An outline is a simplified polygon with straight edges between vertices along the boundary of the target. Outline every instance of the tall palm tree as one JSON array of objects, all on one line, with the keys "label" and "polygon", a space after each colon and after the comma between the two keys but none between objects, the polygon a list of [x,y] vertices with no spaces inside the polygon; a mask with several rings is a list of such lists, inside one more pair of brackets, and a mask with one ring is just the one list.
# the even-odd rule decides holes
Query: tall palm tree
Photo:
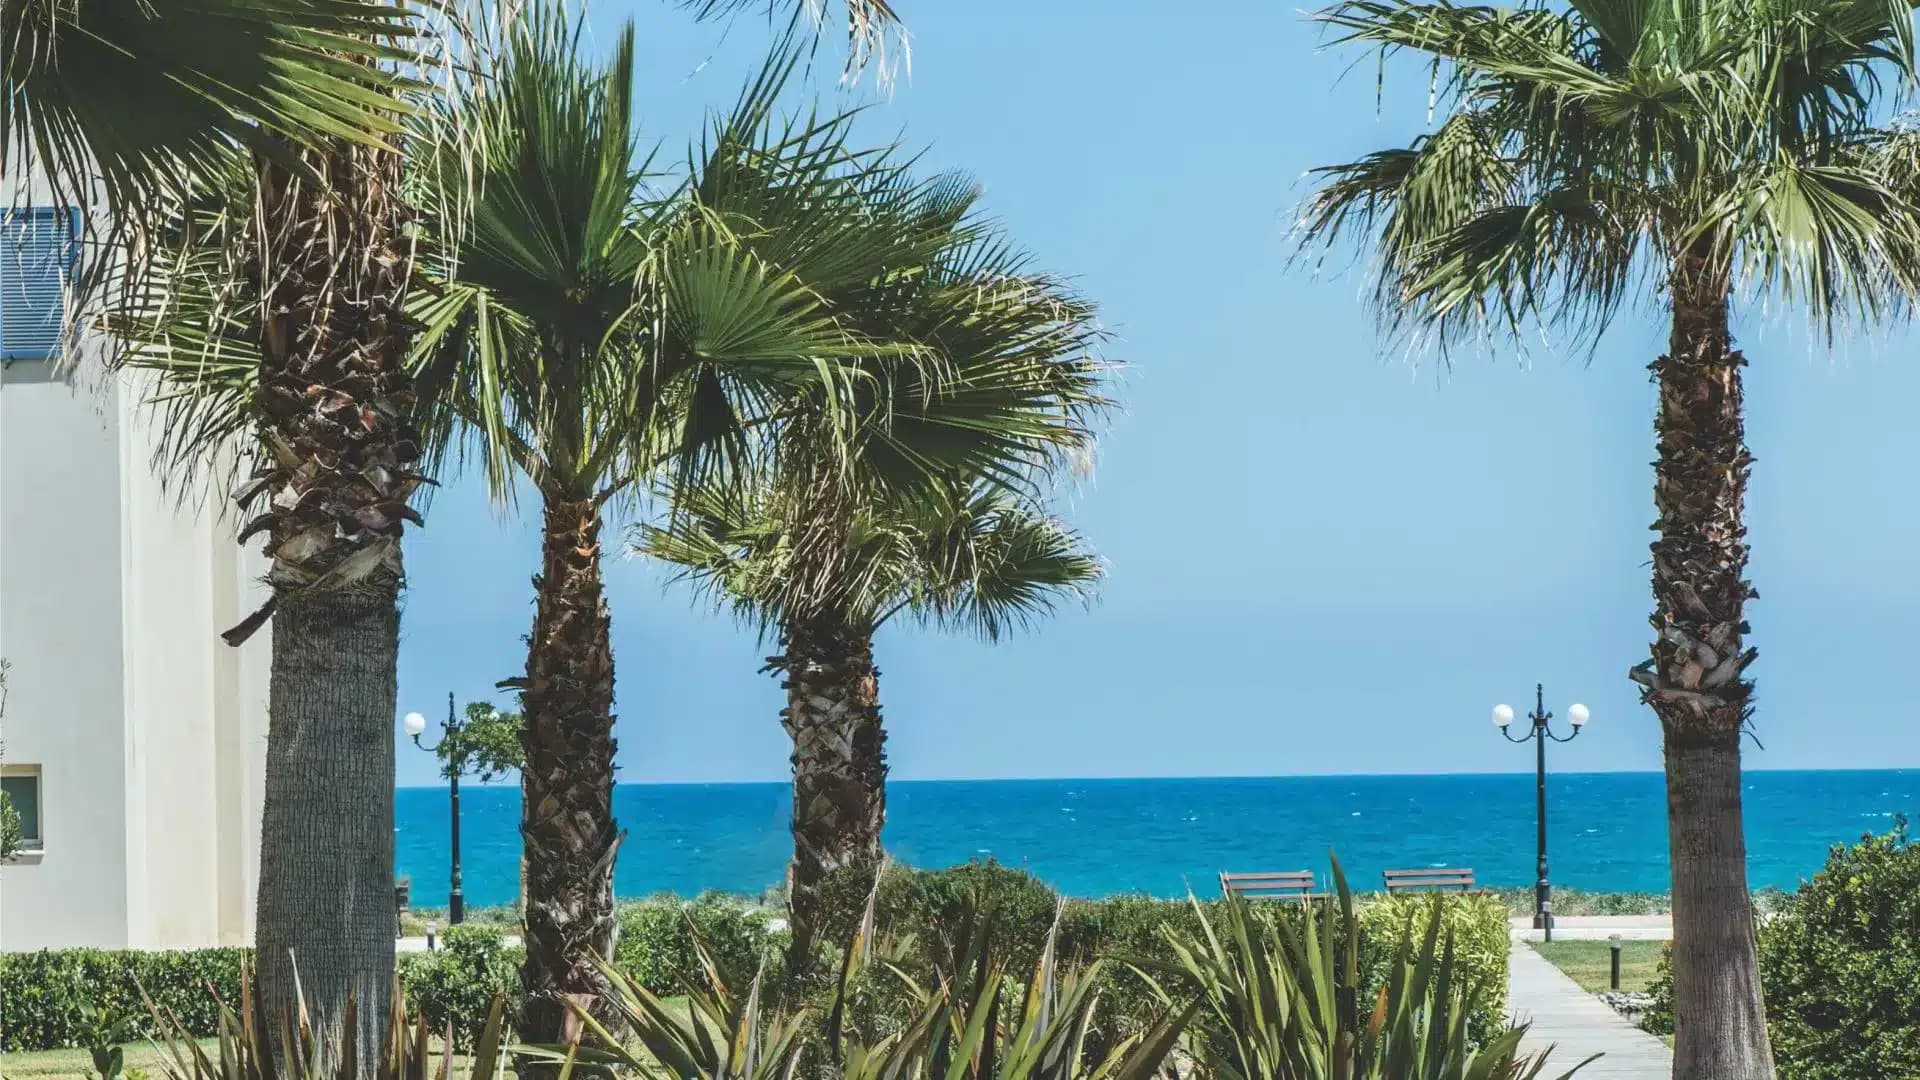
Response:
[{"label": "tall palm tree", "polygon": [[610,954],[615,928],[611,879],[620,836],[612,811],[614,669],[599,536],[608,506],[621,507],[668,460],[690,477],[737,453],[761,408],[822,382],[843,394],[842,359],[883,354],[851,334],[789,267],[817,269],[824,281],[846,260],[869,266],[896,253],[869,245],[842,220],[869,208],[856,200],[859,157],[844,150],[845,118],[776,126],[767,112],[795,59],[776,59],[717,131],[691,182],[664,198],[652,198],[634,148],[630,25],[603,66],[581,59],[577,26],[548,4],[506,27],[498,63],[447,98],[436,128],[451,133],[433,169],[441,192],[423,247],[418,357],[430,432],[464,433],[477,441],[496,494],[506,499],[520,484],[540,500],[544,524],[536,609],[521,689],[524,718],[523,829],[527,860],[525,1007],[519,1034],[530,1042],[560,1042],[574,1001],[593,1007],[606,988],[595,957]]},{"label": "tall palm tree", "polygon": [[1377,249],[1377,301],[1384,324],[1451,343],[1536,321],[1578,337],[1600,332],[1629,300],[1645,301],[1669,318],[1669,350],[1650,365],[1657,387],[1652,656],[1631,672],[1663,727],[1673,879],[1676,1078],[1748,1080],[1773,1076],[1755,955],[1741,818],[1740,740],[1752,714],[1743,500],[1751,461],[1742,433],[1742,355],[1729,328],[1735,299],[1769,296],[1804,307],[1820,327],[1886,315],[1914,283],[1920,224],[1913,186],[1914,135],[1875,127],[1889,107],[1915,89],[1914,31],[1908,6],[1865,0],[1573,0],[1566,9],[1472,7],[1406,0],[1354,0],[1319,15],[1341,40],[1423,54],[1445,109],[1439,124],[1410,145],[1321,170],[1303,222],[1309,238],[1328,242],[1363,231]]},{"label": "tall palm tree", "polygon": [[[479,94],[484,74],[456,90],[449,106],[417,86],[409,151],[431,151],[400,177],[383,151],[384,121],[359,146],[338,138],[316,156],[264,142],[256,170],[237,155],[198,163],[167,195],[158,233],[107,323],[133,346],[127,361],[161,374],[165,465],[183,476],[201,469],[238,438],[260,429],[259,473],[239,486],[242,501],[265,497],[269,510],[245,531],[269,531],[275,602],[228,636],[241,641],[278,608],[273,683],[275,721],[261,890],[262,987],[273,1007],[292,1002],[293,956],[316,1012],[345,998],[345,983],[328,972],[351,972],[365,1039],[383,1012],[393,948],[381,911],[390,881],[391,726],[394,659],[390,598],[401,579],[397,535],[419,483],[421,446],[444,449],[454,418],[464,415],[482,430],[494,481],[547,464],[602,500],[613,496],[658,403],[682,393],[693,407],[681,411],[725,439],[728,379],[700,355],[765,361],[743,385],[757,393],[793,374],[774,358],[850,350],[829,321],[797,314],[811,302],[788,281],[751,264],[690,214],[672,230],[684,259],[672,279],[638,272],[634,254],[667,249],[629,201],[637,183],[624,116],[631,73],[626,63],[588,89],[579,64],[546,75],[575,81],[545,132],[581,153],[542,156],[513,128],[509,106],[532,110],[538,78],[522,78],[500,93]],[[547,673],[547,717],[586,705],[585,725],[543,727],[545,783],[561,783],[566,799],[535,802],[535,834],[565,866],[553,872],[554,891],[577,899],[605,897],[614,828],[606,798],[613,749],[604,697],[612,672],[597,669],[597,552],[553,537],[591,538],[600,504],[591,498],[550,515],[545,583],[565,601],[543,605],[534,666]],[[537,1015],[557,1026],[568,979],[592,980],[589,946],[605,947],[612,923],[560,914],[537,929],[589,926],[530,938]],[[500,348],[528,345],[528,317],[604,319],[606,329],[634,299],[636,273],[656,299],[609,342],[561,335],[522,355],[521,381],[508,388]],[[397,310],[412,251],[392,246],[402,188],[428,211],[417,236],[429,254],[426,289]],[[669,368],[632,363],[624,389],[613,373],[653,318],[670,317],[681,351]],[[362,602],[363,609],[317,625],[284,614],[325,590]],[[587,190],[515,195],[515,155]],[[779,146],[823,169],[836,158],[826,125]],[[858,2],[846,6],[856,44],[892,28],[888,9]],[[375,107],[396,84],[369,68],[350,71],[366,85],[340,96]],[[474,40],[476,65],[448,65],[459,76],[485,72],[511,35]],[[547,393],[543,360],[552,353],[589,371]],[[334,709],[342,685],[359,695],[345,720],[322,723],[300,695]],[[578,441],[624,421],[635,435],[583,453]],[[526,238],[601,244],[595,249],[510,250]],[[573,753],[572,739],[594,750],[576,776],[554,764]],[[580,282],[610,291],[583,297],[541,291],[541,272],[562,291]],[[517,437],[534,429],[552,437],[544,464]],[[394,357],[416,326],[427,330],[409,368]],[[469,282],[452,272],[466,260],[501,276]],[[743,159],[774,147],[722,142]],[[312,109],[329,134],[352,129]],[[748,98],[760,103],[779,80],[771,77]],[[231,241],[259,236],[271,241],[264,251]],[[416,393],[410,376],[424,365],[429,382]],[[274,747],[322,756],[305,764]],[[788,213],[810,205],[797,186]],[[327,831],[351,822],[364,827],[352,836]],[[316,630],[358,637],[329,644]],[[577,211],[588,219],[555,221],[552,213]],[[278,317],[261,318],[263,291]],[[342,888],[343,862],[358,875]],[[316,520],[341,519],[329,535]]]},{"label": "tall palm tree", "polygon": [[873,641],[880,628],[899,615],[996,640],[1009,630],[1037,619],[1064,598],[1088,595],[1103,568],[1073,531],[1000,484],[943,477],[904,490],[880,493],[856,509],[834,561],[844,579],[832,591],[833,599],[798,619],[788,613],[784,596],[798,537],[808,532],[808,503],[767,485],[710,485],[676,496],[681,512],[664,524],[643,526],[636,535],[636,550],[681,568],[684,575],[781,642],[781,655],[770,658],[769,669],[782,673],[787,699],[781,721],[792,741],[794,850],[787,877],[794,956],[803,964],[811,958],[826,912],[820,885],[836,869],[870,870],[881,862],[887,767]]},{"label": "tall palm tree", "polygon": [[[397,648],[398,543],[417,445],[409,430],[403,301],[407,270],[393,188],[398,79],[383,68],[411,23],[399,7],[355,2],[224,0],[192,5],[109,0],[23,0],[0,7],[6,86],[0,101],[0,161],[9,173],[39,174],[55,200],[78,207],[101,256],[84,259],[76,287],[83,301],[109,280],[143,291],[156,239],[201,182],[252,173],[249,219],[232,229],[234,260],[270,299],[252,422],[262,439],[261,466],[240,498],[266,507],[241,535],[266,534],[274,599],[229,638],[249,635],[277,606],[258,914],[259,985],[270,1009],[296,1006],[295,964],[329,1055],[355,1037],[360,1061],[373,1061],[391,987],[391,832],[380,809],[392,803],[393,664]],[[362,1024],[345,1034],[347,996],[356,997]]]},{"label": "tall palm tree", "polygon": [[[884,155],[863,165],[865,211],[838,251],[888,251],[884,261],[800,267],[795,271],[861,339],[910,351],[917,364],[848,357],[861,375],[846,396],[821,383],[809,386],[772,408],[758,434],[764,493],[723,514],[710,493],[676,509],[676,521],[641,534],[641,543],[720,587],[780,637],[790,703],[785,722],[795,742],[794,857],[788,878],[794,960],[804,965],[821,918],[819,882],[833,868],[878,858],[884,770],[870,651],[877,616],[908,590],[939,585],[939,574],[908,572],[928,548],[885,548],[886,538],[939,519],[956,528],[966,508],[1008,526],[996,539],[1035,538],[1033,521],[1011,516],[1011,493],[1029,491],[1061,458],[1091,449],[1090,419],[1104,407],[1093,310],[1054,279],[1026,270],[1025,259],[976,208],[979,190],[960,176],[915,180],[906,166]],[[949,577],[946,591],[922,595],[911,605],[924,615],[970,612],[976,629],[997,633],[1010,613],[1049,594],[965,592]],[[713,538],[709,528],[736,526],[765,533],[753,558]],[[1084,585],[1093,565],[1075,563],[1060,587]],[[770,260],[781,256],[753,230],[741,231]],[[983,572],[985,564],[961,562],[947,572]]]},{"label": "tall palm tree", "polygon": [[343,139],[371,146],[398,126],[380,92],[394,88],[392,76],[365,65],[393,56],[391,42],[409,35],[411,18],[400,5],[358,0],[213,0],[193,4],[140,0],[9,0],[0,14],[0,179],[38,181],[51,201],[75,207],[93,238],[76,283],[84,297],[114,278],[114,267],[139,250],[156,215],[164,218],[199,178],[227,170],[236,156],[254,153],[298,170],[298,151]]}]

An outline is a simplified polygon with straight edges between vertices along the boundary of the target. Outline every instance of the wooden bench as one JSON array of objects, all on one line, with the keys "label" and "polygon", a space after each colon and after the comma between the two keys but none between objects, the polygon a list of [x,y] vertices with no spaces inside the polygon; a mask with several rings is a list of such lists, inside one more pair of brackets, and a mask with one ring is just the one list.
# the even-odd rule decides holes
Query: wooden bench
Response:
[{"label": "wooden bench", "polygon": [[1475,888],[1474,871],[1470,868],[1423,868],[1419,869],[1390,869],[1383,872],[1384,886],[1389,893],[1405,891],[1451,889],[1469,891]]},{"label": "wooden bench", "polygon": [[1307,900],[1321,898],[1327,894],[1316,891],[1317,883],[1313,871],[1303,871],[1262,873],[1236,873],[1222,872],[1219,876],[1223,896],[1237,895],[1249,899],[1288,899]]}]

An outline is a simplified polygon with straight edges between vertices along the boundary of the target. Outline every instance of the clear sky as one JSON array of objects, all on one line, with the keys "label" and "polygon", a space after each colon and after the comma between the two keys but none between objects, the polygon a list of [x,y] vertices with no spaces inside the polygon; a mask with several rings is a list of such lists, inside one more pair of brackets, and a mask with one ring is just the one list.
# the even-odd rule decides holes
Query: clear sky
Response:
[{"label": "clear sky", "polygon": [[[830,102],[873,99],[863,131],[924,150],[928,168],[969,170],[1012,236],[1099,303],[1125,375],[1096,469],[1061,504],[1111,563],[1101,599],[997,647],[903,627],[882,634],[878,655],[895,778],[1501,771],[1531,768],[1531,752],[1501,742],[1487,718],[1496,700],[1524,706],[1541,680],[1554,712],[1583,700],[1594,713],[1588,735],[1555,752],[1559,768],[1658,769],[1658,727],[1625,675],[1646,654],[1653,400],[1645,367],[1666,340],[1657,313],[1630,314],[1589,359],[1544,339],[1439,363],[1381,342],[1359,298],[1363,283],[1344,259],[1316,271],[1291,263],[1290,225],[1307,169],[1406,141],[1427,123],[1425,79],[1408,61],[1377,104],[1374,58],[1354,49],[1319,52],[1320,32],[1283,3],[1214,0],[1202,16],[1161,0],[897,0],[912,32],[912,65],[889,96],[837,89],[830,58],[811,89]],[[1915,327],[1824,347],[1792,317],[1747,306],[1735,318],[1749,360],[1749,435],[1757,461],[1749,500],[1760,749],[1748,743],[1750,768],[1920,767],[1911,696],[1920,614],[1912,409],[1920,394]],[[777,682],[756,672],[769,648],[648,566],[609,552],[622,782],[776,780],[788,775]],[[409,546],[400,708],[441,716],[449,688],[466,702],[522,669],[538,550],[532,526],[495,513],[471,477],[450,484]],[[603,46],[622,17],[637,18],[641,135],[675,163],[709,111],[729,105],[772,36],[763,18],[702,25],[660,0],[599,1],[590,16]],[[402,746],[401,783],[430,782],[428,756]]]}]

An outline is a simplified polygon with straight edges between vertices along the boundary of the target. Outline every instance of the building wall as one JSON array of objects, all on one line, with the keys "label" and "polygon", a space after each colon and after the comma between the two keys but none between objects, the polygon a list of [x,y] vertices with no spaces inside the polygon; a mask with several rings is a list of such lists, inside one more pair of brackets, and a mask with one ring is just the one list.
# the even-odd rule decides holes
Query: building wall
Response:
[{"label": "building wall", "polygon": [[129,739],[129,904],[131,941],[144,947],[245,943],[251,940],[254,866],[257,856],[267,697],[265,657],[271,635],[261,634],[235,650],[217,636],[264,599],[258,558],[246,558],[233,540],[235,527],[216,491],[218,471],[190,490],[169,490],[157,481],[153,467],[155,415],[139,403],[145,388],[131,385],[120,394],[125,528],[124,648]]},{"label": "building wall", "polygon": [[40,765],[44,852],[0,868],[0,948],[21,949],[71,945],[122,946],[129,944],[126,753],[121,615],[123,577],[119,430],[116,393],[68,383],[43,363],[17,362],[0,371],[0,654],[11,662],[4,730],[6,762]]},{"label": "building wall", "polygon": [[0,950],[77,946],[175,947],[247,943],[252,935],[266,724],[269,633],[231,649],[218,636],[262,600],[262,559],[239,549],[217,493],[195,501],[163,488],[152,467],[153,435],[142,387],[121,380],[90,386],[84,372],[68,381],[42,363],[17,362],[0,377],[0,655],[12,661],[11,696],[3,723],[7,762],[41,767],[45,853],[0,867]]}]

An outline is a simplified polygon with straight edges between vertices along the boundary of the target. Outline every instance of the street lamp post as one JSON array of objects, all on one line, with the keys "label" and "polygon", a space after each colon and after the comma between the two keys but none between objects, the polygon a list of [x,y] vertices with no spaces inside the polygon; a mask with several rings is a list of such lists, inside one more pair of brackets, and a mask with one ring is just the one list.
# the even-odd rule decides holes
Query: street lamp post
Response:
[{"label": "street lamp post", "polygon": [[[463,761],[457,749],[452,755],[452,767],[448,769],[450,809],[450,886],[448,909],[449,924],[461,924],[464,918],[464,900],[462,891],[460,829],[460,800],[459,787]],[[421,749],[437,753],[451,741],[457,744],[462,734],[462,727],[455,714],[454,693],[448,693],[448,715],[444,722],[442,739],[433,747],[427,747],[420,741],[426,726],[425,718],[418,712],[408,713],[404,721],[405,731]]]},{"label": "street lamp post", "polygon": [[1514,737],[1508,729],[1514,718],[1514,709],[1503,703],[1493,709],[1493,721],[1505,738],[1514,743],[1536,742],[1537,857],[1536,908],[1533,926],[1542,930],[1546,940],[1552,941],[1553,917],[1549,879],[1546,786],[1546,745],[1548,741],[1567,742],[1577,737],[1589,718],[1589,711],[1584,704],[1573,704],[1567,712],[1573,731],[1565,737],[1553,734],[1549,725],[1554,716],[1544,709],[1543,685],[1536,683],[1536,708],[1527,716],[1531,728],[1526,736]]}]

